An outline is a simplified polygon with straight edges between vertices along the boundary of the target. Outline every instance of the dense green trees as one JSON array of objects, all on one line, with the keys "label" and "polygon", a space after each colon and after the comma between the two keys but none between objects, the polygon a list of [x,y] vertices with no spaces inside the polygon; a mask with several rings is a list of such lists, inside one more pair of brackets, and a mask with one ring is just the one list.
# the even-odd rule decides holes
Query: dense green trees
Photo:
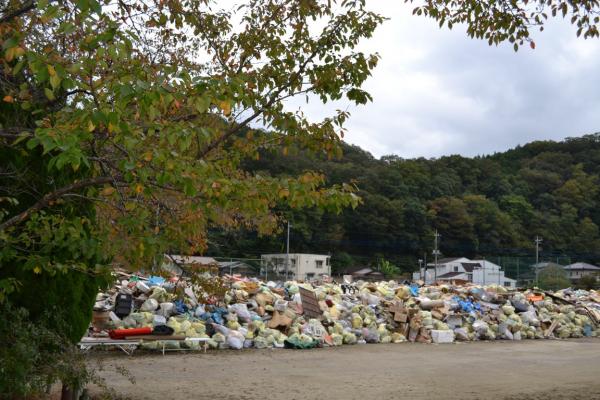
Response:
[{"label": "dense green trees", "polygon": [[[547,141],[535,142],[504,152],[484,157],[468,158],[455,155],[436,159],[402,159],[396,156],[385,156],[378,160],[356,146],[345,146],[343,158],[330,160],[306,156],[303,152],[291,151],[287,156],[267,154],[246,164],[244,168],[265,174],[292,175],[310,169],[316,169],[324,173],[329,183],[352,182],[357,185],[362,202],[356,209],[344,211],[340,216],[317,212],[280,210],[283,216],[292,220],[292,251],[332,252],[337,268],[353,264],[376,264],[377,257],[383,256],[406,270],[416,268],[418,258],[424,258],[424,252],[431,254],[434,228],[442,234],[441,249],[444,255],[485,256],[533,255],[533,237],[540,234],[544,239],[542,254],[555,257],[565,254],[574,259],[600,262],[599,206],[600,200],[597,184],[600,171],[600,133],[558,142]],[[240,256],[256,256],[262,252],[284,250],[282,235],[266,238],[237,232],[233,241],[232,234],[213,232],[213,245],[210,251],[215,255]]]}]

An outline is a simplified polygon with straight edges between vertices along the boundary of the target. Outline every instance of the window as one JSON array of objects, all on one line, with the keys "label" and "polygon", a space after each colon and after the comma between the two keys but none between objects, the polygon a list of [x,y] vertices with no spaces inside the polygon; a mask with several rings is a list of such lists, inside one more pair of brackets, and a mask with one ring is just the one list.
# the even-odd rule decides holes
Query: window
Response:
[{"label": "window", "polygon": [[317,270],[318,269],[322,269],[323,267],[323,260],[317,260],[315,261],[316,265]]},{"label": "window", "polygon": [[504,283],[504,287],[511,287],[511,282],[509,281],[505,281]]},{"label": "window", "polygon": [[458,266],[454,266],[454,272],[459,272],[459,270]]},{"label": "window", "polygon": [[296,259],[291,259],[291,264],[295,266],[296,264]]},{"label": "window", "polygon": [[326,258],[326,265],[329,266],[330,264],[330,258],[328,258],[330,257]]}]

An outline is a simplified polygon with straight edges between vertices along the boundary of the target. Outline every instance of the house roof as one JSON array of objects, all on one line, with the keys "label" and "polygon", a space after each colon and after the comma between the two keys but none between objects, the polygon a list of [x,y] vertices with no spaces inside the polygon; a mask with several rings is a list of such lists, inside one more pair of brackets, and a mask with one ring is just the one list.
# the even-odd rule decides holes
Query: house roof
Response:
[{"label": "house roof", "polygon": [[369,275],[384,275],[379,271],[377,271],[367,267],[367,268],[360,269],[356,271],[353,272],[352,275],[364,276]]},{"label": "house roof", "polygon": [[600,270],[600,267],[595,266],[587,263],[582,262],[578,262],[565,266],[564,269],[567,270]]},{"label": "house roof", "polygon": [[444,264],[452,262],[460,259],[464,257],[451,257],[449,258],[443,258],[438,260],[438,265],[440,264]]},{"label": "house roof", "polygon": [[438,276],[437,279],[446,279],[453,278],[460,275],[465,275],[465,273],[463,272],[449,272]]},{"label": "house roof", "polygon": [[240,261],[229,261],[227,262],[219,262],[218,265],[220,269],[236,269],[240,268],[253,269],[250,265]]},{"label": "house roof", "polygon": [[470,263],[462,262],[464,263],[461,263],[466,272],[474,272],[472,271],[476,268],[481,268],[481,264],[479,263]]},{"label": "house roof", "polygon": [[[311,256],[326,257],[330,257],[330,255],[324,254],[304,253],[289,253],[290,258],[291,257],[296,256],[301,256],[306,255]],[[275,257],[285,257],[289,254],[285,253],[271,253],[269,254],[262,254],[261,257],[266,257],[270,258]]]},{"label": "house roof", "polygon": [[558,267],[562,268],[565,266],[552,262],[540,262],[536,264],[534,264],[531,266],[535,269],[543,269],[551,266],[554,267]]},{"label": "house roof", "polygon": [[217,264],[217,262],[214,258],[210,257],[193,256],[171,255],[166,255],[166,260],[170,262],[174,261],[175,263],[184,264],[199,264],[204,265]]},{"label": "house roof", "polygon": [[350,266],[346,267],[339,271],[340,274],[344,274],[349,275],[361,270],[367,269],[368,268],[363,265],[361,265],[356,266]]}]

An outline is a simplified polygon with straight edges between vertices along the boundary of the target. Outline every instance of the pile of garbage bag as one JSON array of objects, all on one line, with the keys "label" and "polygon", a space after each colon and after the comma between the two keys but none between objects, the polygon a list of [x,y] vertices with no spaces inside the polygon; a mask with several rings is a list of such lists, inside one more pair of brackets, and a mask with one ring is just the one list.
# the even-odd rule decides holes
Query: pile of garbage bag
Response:
[{"label": "pile of garbage bag", "polygon": [[[145,348],[199,348],[199,343],[191,338],[204,338],[211,349],[271,348],[306,349],[316,347],[372,343],[399,343],[403,342],[450,343],[456,341],[507,340],[593,337],[600,336],[600,292],[566,289],[554,293],[536,290],[512,291],[497,285],[406,285],[394,281],[370,282],[359,281],[352,284],[289,282],[265,282],[255,279],[228,277],[228,292],[220,300],[184,279],[123,274],[114,287],[98,294],[94,313],[108,316],[94,319],[90,335],[101,336],[117,330],[121,336],[130,329],[140,332],[139,328],[147,328],[148,336],[136,336]],[[123,298],[131,303],[129,310],[120,302]]]}]

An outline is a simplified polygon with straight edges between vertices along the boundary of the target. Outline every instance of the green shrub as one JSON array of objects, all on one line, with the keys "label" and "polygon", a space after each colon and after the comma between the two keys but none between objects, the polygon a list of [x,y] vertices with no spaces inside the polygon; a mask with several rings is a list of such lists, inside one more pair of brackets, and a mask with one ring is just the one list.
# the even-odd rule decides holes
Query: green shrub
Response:
[{"label": "green shrub", "polygon": [[0,307],[3,321],[0,325],[0,339],[3,344],[0,348],[0,398],[8,399],[18,397],[33,396],[43,394],[54,382],[61,381],[71,387],[79,387],[93,378],[93,372],[86,367],[84,357],[65,335],[58,333],[69,331],[64,328],[65,322],[56,318],[51,309],[33,323],[26,309],[14,306],[9,303],[2,303]]}]

